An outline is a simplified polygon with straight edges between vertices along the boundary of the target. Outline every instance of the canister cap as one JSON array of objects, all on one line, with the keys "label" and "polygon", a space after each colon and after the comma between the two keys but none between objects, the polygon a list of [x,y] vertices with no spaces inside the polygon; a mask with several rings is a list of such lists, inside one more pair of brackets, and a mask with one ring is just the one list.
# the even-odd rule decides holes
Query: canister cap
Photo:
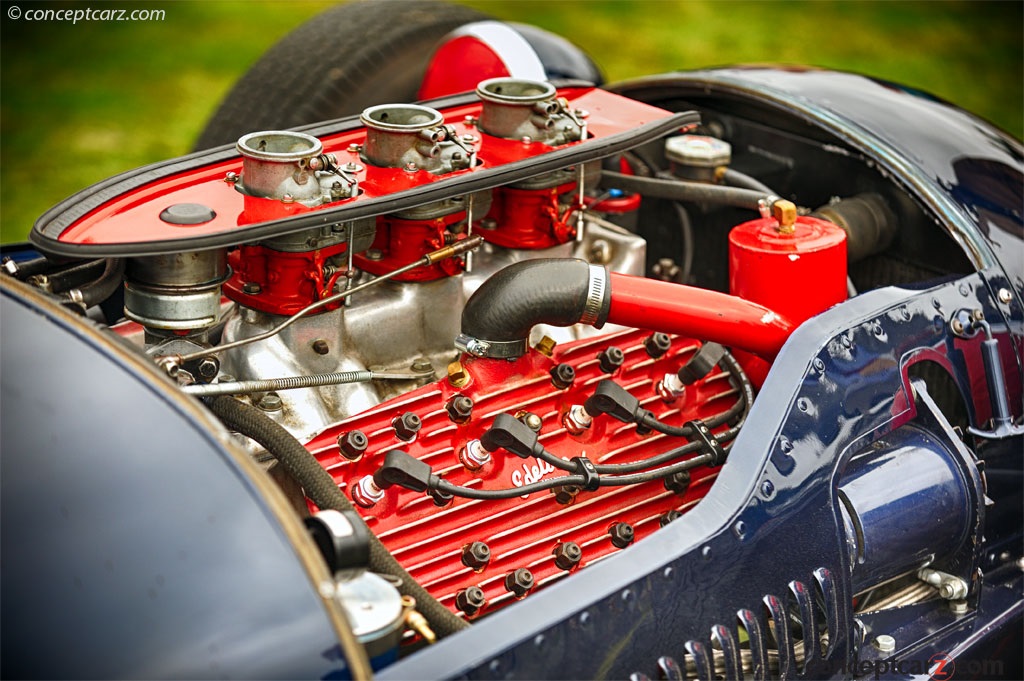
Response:
[{"label": "canister cap", "polygon": [[668,138],[665,143],[665,154],[670,161],[683,165],[695,167],[716,167],[728,165],[731,160],[731,145],[727,142],[713,137],[697,135],[681,135]]}]

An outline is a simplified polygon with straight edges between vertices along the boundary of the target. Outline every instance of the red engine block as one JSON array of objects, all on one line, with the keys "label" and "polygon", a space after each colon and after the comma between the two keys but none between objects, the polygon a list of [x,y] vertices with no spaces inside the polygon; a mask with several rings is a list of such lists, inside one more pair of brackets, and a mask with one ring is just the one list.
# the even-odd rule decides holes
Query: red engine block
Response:
[{"label": "red engine block", "polygon": [[[596,463],[622,463],[649,458],[686,442],[654,432],[638,435],[636,427],[600,415],[578,436],[567,431],[562,418],[573,405],[582,405],[601,379],[612,377],[665,422],[678,426],[692,419],[707,419],[730,408],[740,396],[724,372],[716,370],[690,387],[674,403],[665,403],[655,388],[666,373],[674,373],[700,346],[700,342],[673,337],[670,350],[653,360],[644,348],[645,332],[631,330],[561,345],[548,357],[535,350],[513,362],[462,357],[468,382],[458,389],[445,380],[419,388],[334,426],[306,444],[349,497],[361,479],[378,469],[387,450],[401,449],[422,460],[451,483],[481,489],[507,488],[563,474],[534,459],[523,460],[500,449],[492,454],[490,462],[474,472],[460,462],[459,450],[488,430],[497,414],[529,412],[541,418],[540,442],[559,457],[586,456]],[[603,487],[594,492],[581,491],[569,504],[561,504],[550,491],[499,501],[470,500],[457,497],[440,506],[428,495],[391,487],[373,507],[360,509],[371,528],[413,576],[452,610],[458,592],[476,584],[487,597],[486,612],[517,598],[505,585],[505,577],[520,567],[530,569],[537,589],[618,551],[608,531],[618,523],[629,523],[638,541],[659,529],[659,517],[671,510],[684,512],[702,498],[718,472],[710,467],[692,469],[690,486],[681,494],[667,490],[662,479],[625,487]],[[351,462],[339,453],[338,436],[359,429],[369,438],[363,457]],[[463,548],[476,541],[487,543],[491,554],[489,564],[478,570],[462,563]],[[567,571],[556,566],[554,553],[562,542],[575,542],[582,550],[581,562]],[[472,417],[463,424],[453,422],[444,405],[457,394],[473,399]],[[399,439],[392,422],[409,411],[419,417],[423,426],[410,443]],[[624,352],[624,363],[609,376],[599,367],[598,354],[612,345]],[[558,363],[569,363],[576,371],[575,383],[563,390],[554,386],[550,371]]]}]

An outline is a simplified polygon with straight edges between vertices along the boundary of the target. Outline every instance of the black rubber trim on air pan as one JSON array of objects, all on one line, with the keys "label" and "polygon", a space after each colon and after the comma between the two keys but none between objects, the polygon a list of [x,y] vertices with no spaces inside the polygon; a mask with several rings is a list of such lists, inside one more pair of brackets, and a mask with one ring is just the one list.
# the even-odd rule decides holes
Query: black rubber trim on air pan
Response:
[{"label": "black rubber trim on air pan", "polygon": [[[130,172],[94,186],[63,202],[43,215],[30,234],[30,240],[44,252],[75,257],[135,257],[230,246],[329,224],[379,215],[422,205],[454,196],[492,188],[525,179],[571,165],[599,159],[656,139],[677,129],[699,123],[697,112],[683,112],[618,134],[475,173],[385,196],[215,234],[181,239],[121,244],[69,244],[58,241],[60,234],[83,215],[116,196],[163,177],[219,162],[237,155],[232,145]],[[320,125],[296,130],[321,134],[334,134],[345,129]],[[351,125],[350,130],[360,126],[358,119],[344,119],[339,123]],[[458,98],[465,104],[476,100],[471,96]]]},{"label": "black rubber trim on air pan", "polygon": [[[58,240],[65,230],[89,212],[124,193],[138,188],[169,175],[186,172],[239,157],[235,144],[230,143],[123,172],[85,188],[48,209],[36,220],[28,240],[48,253],[78,257],[91,257],[92,251],[84,252],[81,245],[66,244]],[[307,133],[317,137],[344,133],[364,127],[358,115],[354,115],[286,129]],[[434,108],[447,108],[472,104],[479,101],[473,91],[419,102]],[[114,246],[110,256],[143,255],[134,248],[144,246],[146,242]],[[580,80],[564,79],[551,81],[557,89],[594,87],[593,83]],[[191,244],[193,239],[180,239],[160,243]],[[179,252],[179,247],[165,252]]]},{"label": "black rubber trim on air pan", "polygon": [[[38,246],[52,246],[69,226],[91,211],[123,193],[140,187],[169,175],[186,172],[234,158],[239,156],[235,144],[230,143],[144,166],[121,173],[94,184],[65,199],[44,212],[36,222],[29,236],[30,241]],[[295,127],[289,129],[317,136],[343,133],[363,127],[358,115]],[[474,93],[468,92],[422,102],[436,108],[445,108],[470,104],[478,101]],[[569,80],[553,82],[557,88],[582,87],[593,87],[593,84],[582,81]],[[78,256],[81,252],[73,246],[75,252],[65,254]],[[57,242],[58,248],[70,246]],[[51,254],[61,251],[50,249]]]}]

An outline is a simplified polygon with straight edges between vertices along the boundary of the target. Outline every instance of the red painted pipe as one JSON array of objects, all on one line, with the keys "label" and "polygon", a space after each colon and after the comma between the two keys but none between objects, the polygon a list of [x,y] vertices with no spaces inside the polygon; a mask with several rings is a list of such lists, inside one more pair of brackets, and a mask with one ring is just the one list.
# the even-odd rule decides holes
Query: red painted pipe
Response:
[{"label": "red painted pipe", "polygon": [[719,292],[612,272],[610,276],[611,297],[607,323],[675,334],[717,342],[730,347],[746,350],[767,360],[773,359],[794,329],[796,325],[768,308],[741,298]]}]

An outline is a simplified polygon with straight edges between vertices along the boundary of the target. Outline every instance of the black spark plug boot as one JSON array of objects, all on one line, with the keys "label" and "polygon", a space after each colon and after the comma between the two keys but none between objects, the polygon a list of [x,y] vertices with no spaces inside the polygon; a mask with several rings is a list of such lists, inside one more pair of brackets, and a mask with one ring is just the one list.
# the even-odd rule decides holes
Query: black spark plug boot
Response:
[{"label": "black spark plug boot", "polygon": [[386,453],[383,465],[373,473],[374,483],[381,489],[386,489],[396,485],[414,491],[421,492],[436,486],[439,479],[432,471],[430,466],[401,450],[391,450]]},{"label": "black spark plug boot", "polygon": [[685,365],[678,370],[677,374],[681,382],[686,385],[690,385],[703,378],[711,372],[725,354],[725,348],[717,343],[705,342],[702,346]]},{"label": "black spark plug boot", "polygon": [[585,410],[593,417],[603,414],[607,414],[620,421],[626,423],[640,422],[650,412],[642,408],[638,399],[616,383],[609,379],[604,379],[598,383],[594,393],[584,403]]},{"label": "black spark plug boot", "polygon": [[538,433],[508,413],[497,414],[491,428],[482,435],[480,439],[481,443],[485,449],[491,452],[501,448],[523,459],[533,456],[537,456],[543,452],[543,447],[538,440]]}]

